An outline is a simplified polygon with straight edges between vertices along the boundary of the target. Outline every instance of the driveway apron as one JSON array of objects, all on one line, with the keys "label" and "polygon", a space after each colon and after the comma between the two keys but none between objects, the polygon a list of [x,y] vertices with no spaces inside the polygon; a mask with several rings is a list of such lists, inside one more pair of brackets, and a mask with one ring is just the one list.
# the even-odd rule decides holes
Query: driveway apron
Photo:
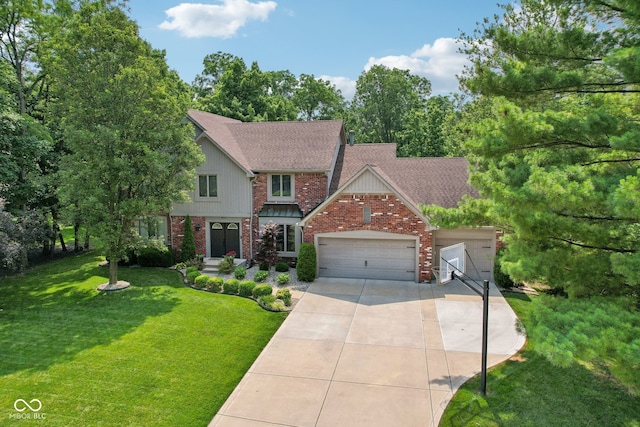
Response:
[{"label": "driveway apron", "polygon": [[[457,281],[440,286],[435,284],[376,280],[320,278],[311,285],[209,425],[219,427],[258,426],[316,426],[321,427],[350,426],[437,426],[444,409],[458,388],[481,370],[482,299]],[[521,348],[526,338],[517,331],[515,314],[495,286],[491,284],[489,310],[488,365],[492,366],[506,360]]]}]

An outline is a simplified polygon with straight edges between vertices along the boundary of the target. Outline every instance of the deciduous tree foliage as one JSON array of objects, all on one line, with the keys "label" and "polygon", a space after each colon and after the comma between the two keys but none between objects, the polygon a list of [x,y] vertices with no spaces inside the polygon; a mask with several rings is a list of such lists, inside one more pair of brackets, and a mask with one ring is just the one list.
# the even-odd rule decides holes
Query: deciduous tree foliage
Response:
[{"label": "deciduous tree foliage", "polygon": [[472,167],[471,182],[487,200],[467,205],[450,216],[436,209],[425,209],[427,213],[438,216],[442,224],[454,225],[470,218],[503,227],[507,246],[501,267],[517,281],[539,281],[563,288],[572,296],[628,294],[637,297],[640,280],[640,42],[640,3],[634,0],[523,0],[520,7],[506,6],[504,16],[485,21],[475,34],[467,38],[467,49],[473,64],[463,76],[462,83],[472,94],[490,98],[490,117],[469,125],[470,136],[466,143]]},{"label": "deciduous tree foliage", "polygon": [[70,152],[63,166],[64,192],[79,194],[84,210],[90,214],[90,226],[104,241],[110,265],[109,284],[117,284],[117,265],[133,233],[132,225],[137,218],[167,211],[172,201],[181,199],[195,182],[194,169],[204,158],[192,139],[192,130],[184,121],[190,100],[188,88],[180,80],[176,73],[168,69],[162,52],[155,51],[139,37],[137,25],[117,6],[106,0],[97,4],[83,4],[66,29],[52,42],[55,53],[49,66],[55,87],[58,112]]}]

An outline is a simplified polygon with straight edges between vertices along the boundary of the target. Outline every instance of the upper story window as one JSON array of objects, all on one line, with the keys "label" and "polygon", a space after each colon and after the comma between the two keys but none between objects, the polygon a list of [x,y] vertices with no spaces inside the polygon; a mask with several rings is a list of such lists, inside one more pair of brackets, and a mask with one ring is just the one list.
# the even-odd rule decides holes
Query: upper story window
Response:
[{"label": "upper story window", "polygon": [[294,176],[291,174],[270,174],[269,177],[269,200],[294,200]]},{"label": "upper story window", "polygon": [[218,197],[217,182],[217,175],[199,175],[199,183],[198,187],[199,194],[198,192],[199,197],[209,197],[213,198]]}]

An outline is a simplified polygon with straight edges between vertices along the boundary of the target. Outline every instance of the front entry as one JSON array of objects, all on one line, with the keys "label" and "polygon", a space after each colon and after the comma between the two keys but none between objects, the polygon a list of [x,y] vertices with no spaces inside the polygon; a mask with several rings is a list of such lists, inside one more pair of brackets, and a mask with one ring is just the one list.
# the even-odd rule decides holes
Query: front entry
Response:
[{"label": "front entry", "polygon": [[211,231],[210,235],[211,239],[211,257],[216,258],[222,257],[233,250],[236,254],[236,257],[240,258],[240,241],[239,228],[237,223],[221,223],[217,222],[215,223],[211,223]]}]

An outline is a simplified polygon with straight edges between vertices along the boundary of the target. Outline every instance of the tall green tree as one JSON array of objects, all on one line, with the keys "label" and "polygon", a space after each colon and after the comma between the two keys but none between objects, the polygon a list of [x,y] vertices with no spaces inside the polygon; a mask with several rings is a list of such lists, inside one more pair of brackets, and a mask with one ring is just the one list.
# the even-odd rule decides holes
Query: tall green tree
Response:
[{"label": "tall green tree", "polygon": [[392,69],[382,65],[375,65],[367,71],[362,73],[356,83],[356,92],[351,105],[353,123],[348,123],[349,129],[354,129],[357,142],[381,142],[388,143],[401,141],[401,134],[408,119],[414,111],[425,111],[427,100],[431,90],[431,85],[428,79],[411,74],[408,70]]},{"label": "tall green tree", "polygon": [[402,157],[441,157],[448,155],[446,143],[445,125],[449,117],[454,112],[454,104],[450,97],[439,95],[427,99],[424,110],[418,109],[411,110],[405,119],[403,127],[398,134],[398,155]]},{"label": "tall green tree", "polygon": [[[491,98],[490,116],[469,126],[470,134],[466,147],[470,154],[472,184],[480,190],[487,201],[466,206],[470,218],[485,217],[484,221],[504,227],[507,246],[501,267],[516,281],[539,281],[564,289],[572,296],[627,294],[638,298],[640,281],[640,44],[640,3],[634,0],[523,0],[520,7],[506,5],[503,17],[485,21],[475,35],[467,38],[467,51],[473,64],[463,76],[462,83],[473,94]],[[449,220],[460,221],[460,215],[450,215]],[[429,214],[443,214],[427,208]]]},{"label": "tall green tree", "polygon": [[342,94],[336,87],[329,82],[324,80],[315,78],[313,75],[305,74],[301,74],[299,81],[299,85],[293,94],[292,101],[297,109],[299,118],[306,121],[315,120],[326,120],[337,119],[341,117],[346,107],[346,103]]},{"label": "tall green tree", "polygon": [[139,35],[137,26],[118,5],[108,1],[93,4],[83,3],[66,29],[52,42],[55,53],[48,65],[55,87],[56,105],[70,154],[66,157],[62,172],[65,193],[80,194],[84,209],[89,215],[89,226],[104,241],[109,262],[109,285],[117,284],[118,262],[123,256],[127,245],[134,233],[132,225],[137,218],[160,213],[169,209],[172,201],[182,199],[195,182],[195,166],[203,160],[202,153],[192,140],[192,129],[183,121],[190,102],[189,89],[166,64],[163,52],[153,50]]}]

